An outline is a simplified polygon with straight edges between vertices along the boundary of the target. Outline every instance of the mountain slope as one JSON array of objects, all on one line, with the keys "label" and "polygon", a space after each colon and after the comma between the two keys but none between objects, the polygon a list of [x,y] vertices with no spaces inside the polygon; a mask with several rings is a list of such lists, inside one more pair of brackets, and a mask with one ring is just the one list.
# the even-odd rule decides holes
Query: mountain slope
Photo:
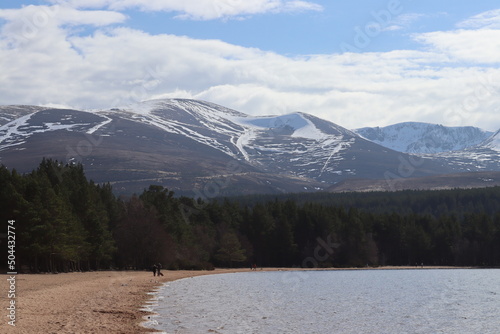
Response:
[{"label": "mountain slope", "polygon": [[487,139],[482,143],[478,146],[485,148],[490,149],[494,151],[500,152],[500,130],[499,130]]},{"label": "mountain slope", "polygon": [[[361,173],[364,177],[375,178],[383,177],[383,173],[400,164],[403,155],[381,147],[361,138],[351,131],[332,123],[304,113],[295,113],[279,116],[253,117],[219,106],[207,102],[188,100],[156,100],[136,105],[126,109],[126,117],[159,127],[168,132],[181,134],[188,138],[209,146],[268,173],[289,174],[301,177],[311,178],[323,182],[336,182],[341,179]],[[429,166],[430,170],[423,173],[432,173],[433,168],[443,171],[443,166]],[[417,167],[416,174],[421,171]]]},{"label": "mountain slope", "polygon": [[454,172],[454,168],[445,162],[415,157],[388,149],[360,137],[353,132],[330,122],[299,112],[280,116],[254,117],[208,102],[179,99],[165,99],[145,102],[123,108],[91,112],[75,110],[18,106],[1,108],[5,114],[13,113],[0,128],[0,163],[23,172],[31,171],[44,157],[57,159],[65,163],[79,161],[83,163],[88,176],[98,182],[111,182],[117,192],[125,193],[140,192],[150,184],[161,184],[179,193],[209,197],[217,195],[265,192],[269,193],[325,189],[329,185],[351,178],[381,179],[401,177],[433,175]]},{"label": "mountain slope", "polygon": [[366,128],[355,129],[355,132],[367,139],[383,146],[397,151],[416,154],[431,154],[444,152],[461,150],[481,144],[485,140],[494,133],[486,131],[477,128],[468,126],[460,127],[448,127],[433,124],[413,122],[405,122],[384,127]]},{"label": "mountain slope", "polygon": [[458,170],[463,172],[478,171],[500,171],[500,130],[494,134],[480,144],[475,146],[466,148],[458,151],[444,152],[432,155],[424,155],[428,158],[454,166]]}]

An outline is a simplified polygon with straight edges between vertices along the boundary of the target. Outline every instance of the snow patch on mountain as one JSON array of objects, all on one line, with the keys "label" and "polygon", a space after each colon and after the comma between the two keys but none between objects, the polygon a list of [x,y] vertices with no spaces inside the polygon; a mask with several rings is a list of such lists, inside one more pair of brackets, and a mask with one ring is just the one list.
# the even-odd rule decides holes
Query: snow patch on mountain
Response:
[{"label": "snow patch on mountain", "polygon": [[334,145],[333,148],[330,148],[330,153],[319,173],[319,177],[321,177],[325,171],[327,171],[328,166],[331,160],[334,156],[335,155],[339,153],[344,149],[348,148],[350,145],[349,141],[348,143],[342,142],[336,143],[332,140],[330,141],[329,141],[327,145]]},{"label": "snow patch on mountain", "polygon": [[29,115],[39,111],[48,109],[50,108],[37,106],[17,105],[7,105],[5,106],[0,106],[0,126],[4,125],[23,116]]},{"label": "snow patch on mountain", "polygon": [[279,116],[253,117],[248,116],[244,117],[233,118],[233,120],[237,122],[244,127],[254,127],[258,129],[274,130],[276,134],[290,132],[288,135],[295,138],[304,138],[319,141],[324,139],[328,136],[320,130],[309,120],[300,113],[293,113]]},{"label": "snow patch on mountain", "polygon": [[22,137],[22,131],[19,129],[23,126],[25,126],[32,115],[28,114],[12,121],[0,127],[0,150],[4,149],[11,146],[15,146],[24,143],[19,137]]},{"label": "snow patch on mountain", "polygon": [[[90,128],[87,133],[91,134],[101,127],[109,123],[112,120],[102,115],[98,118],[104,118],[104,121],[96,124],[94,120],[90,120],[82,117],[83,113],[78,111],[72,111],[68,110],[33,107],[26,107],[26,110],[21,109],[25,114],[1,126],[0,127],[0,150],[13,146],[17,146],[25,143],[27,139],[35,134],[62,130],[71,131],[80,131]],[[9,107],[13,114],[19,114],[19,111],[15,108]],[[79,112],[81,116],[76,116]]]},{"label": "snow patch on mountain", "polygon": [[489,138],[483,142],[480,146],[493,150],[500,153],[500,130],[499,130]]},{"label": "snow patch on mountain", "polygon": [[250,161],[250,156],[246,150],[244,146],[248,146],[252,139],[256,136],[252,128],[249,128],[240,135],[237,139],[235,143],[234,143],[243,156],[246,161]]},{"label": "snow patch on mountain", "polygon": [[101,123],[98,124],[90,129],[85,133],[89,134],[93,134],[94,133],[101,128],[105,126],[111,122],[112,122],[112,119],[106,116],[102,115],[99,115],[105,118],[105,120]]},{"label": "snow patch on mountain", "polygon": [[245,116],[244,118],[240,118],[241,123],[262,128],[272,129],[288,127],[294,129],[298,129],[304,126],[308,125],[307,121],[298,114],[294,113],[295,114],[290,114],[278,116],[273,116],[255,117]]}]

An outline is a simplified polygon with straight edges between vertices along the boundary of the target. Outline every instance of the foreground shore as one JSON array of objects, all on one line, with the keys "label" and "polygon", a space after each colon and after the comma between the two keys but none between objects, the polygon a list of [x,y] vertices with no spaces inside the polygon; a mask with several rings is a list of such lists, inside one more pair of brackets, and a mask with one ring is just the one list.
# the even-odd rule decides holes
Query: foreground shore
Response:
[{"label": "foreground shore", "polygon": [[[141,271],[111,271],[57,274],[32,274],[15,276],[15,298],[8,298],[9,287],[8,275],[2,275],[3,279],[0,288],[2,292],[1,305],[3,319],[0,328],[0,333],[140,333],[146,333],[155,331],[141,327],[140,323],[148,313],[139,309],[151,298],[147,293],[153,290],[162,283],[184,278],[204,275],[241,272],[249,272],[249,269],[218,269],[211,271],[163,271],[164,277],[153,277],[151,272]],[[15,327],[8,324],[9,304],[11,300],[15,300]],[[414,267],[379,267],[378,269],[417,269]],[[286,269],[270,268],[263,271],[287,270]],[[439,268],[456,268],[454,267],[425,267],[426,269]]]}]

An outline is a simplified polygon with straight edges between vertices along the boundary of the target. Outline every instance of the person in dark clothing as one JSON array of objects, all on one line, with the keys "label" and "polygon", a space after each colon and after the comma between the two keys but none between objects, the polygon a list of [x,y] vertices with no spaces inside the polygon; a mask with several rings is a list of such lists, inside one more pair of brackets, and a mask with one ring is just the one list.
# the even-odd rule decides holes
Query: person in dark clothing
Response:
[{"label": "person in dark clothing", "polygon": [[160,274],[159,270],[156,264],[155,263],[152,267],[153,274],[155,277],[158,271],[158,275]]},{"label": "person in dark clothing", "polygon": [[162,265],[160,264],[162,263],[159,263],[156,265],[157,269],[157,276],[164,276],[161,272]]}]

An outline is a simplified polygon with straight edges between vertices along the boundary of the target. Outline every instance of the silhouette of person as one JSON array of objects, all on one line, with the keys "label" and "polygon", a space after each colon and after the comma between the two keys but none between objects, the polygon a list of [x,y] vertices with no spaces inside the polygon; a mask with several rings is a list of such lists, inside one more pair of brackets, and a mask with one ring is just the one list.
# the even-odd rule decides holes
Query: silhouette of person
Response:
[{"label": "silhouette of person", "polygon": [[157,273],[157,269],[159,274],[159,272],[158,268],[156,264],[155,263],[152,267],[153,274],[155,277]]},{"label": "silhouette of person", "polygon": [[162,263],[159,263],[156,265],[157,269],[157,276],[164,276],[161,272],[162,265],[160,264]]}]

